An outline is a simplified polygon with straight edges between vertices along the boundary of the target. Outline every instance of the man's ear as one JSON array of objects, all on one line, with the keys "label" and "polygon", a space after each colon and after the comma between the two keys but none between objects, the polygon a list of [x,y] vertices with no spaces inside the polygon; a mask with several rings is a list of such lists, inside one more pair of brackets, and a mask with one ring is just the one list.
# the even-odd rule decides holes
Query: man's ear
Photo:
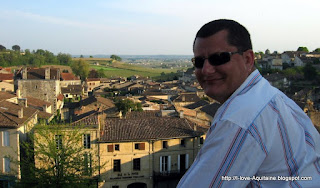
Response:
[{"label": "man's ear", "polygon": [[250,49],[248,50],[244,52],[243,51],[243,55],[245,59],[245,65],[248,71],[249,70],[253,70],[254,66],[255,57],[254,54],[253,50]]}]

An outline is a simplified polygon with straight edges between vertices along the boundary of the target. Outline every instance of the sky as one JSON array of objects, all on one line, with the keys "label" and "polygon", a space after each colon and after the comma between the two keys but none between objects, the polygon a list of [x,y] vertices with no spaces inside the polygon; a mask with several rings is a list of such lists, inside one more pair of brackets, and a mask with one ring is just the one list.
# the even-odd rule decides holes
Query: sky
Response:
[{"label": "sky", "polygon": [[76,55],[106,55],[110,54],[123,55],[193,55],[192,46],[195,35],[201,26],[210,21],[223,18],[236,20],[249,30],[255,52],[268,50],[280,52],[297,50],[299,46],[306,46],[310,52],[320,47],[320,0],[192,0],[44,0],[0,0],[0,44],[9,49],[14,45],[19,45],[22,50],[28,49],[32,50],[43,49],[57,54],[61,52]]}]

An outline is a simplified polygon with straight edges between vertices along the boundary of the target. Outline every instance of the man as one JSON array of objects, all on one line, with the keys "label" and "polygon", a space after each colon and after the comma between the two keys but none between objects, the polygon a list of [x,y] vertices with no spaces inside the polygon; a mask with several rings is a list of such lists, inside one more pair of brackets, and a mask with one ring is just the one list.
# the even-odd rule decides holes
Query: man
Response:
[{"label": "man", "polygon": [[308,117],[295,103],[280,91],[269,84],[254,67],[254,54],[249,33],[243,26],[232,20],[215,20],[204,25],[198,32],[195,38],[193,47],[194,55],[193,61],[196,76],[205,93],[222,104],[215,116],[212,125],[209,130],[204,144],[193,164],[180,181],[177,187],[237,187],[266,187],[270,188],[277,187],[320,187],[320,139],[319,134]]}]

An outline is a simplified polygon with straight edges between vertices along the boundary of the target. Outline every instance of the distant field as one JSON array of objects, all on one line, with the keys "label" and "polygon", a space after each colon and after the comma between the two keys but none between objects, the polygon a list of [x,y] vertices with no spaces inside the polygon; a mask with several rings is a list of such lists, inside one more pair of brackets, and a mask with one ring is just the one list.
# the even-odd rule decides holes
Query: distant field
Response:
[{"label": "distant field", "polygon": [[99,60],[99,65],[93,65],[94,62],[97,62],[97,60],[92,60],[95,58],[85,58],[83,59],[88,59],[90,60],[86,60],[90,63],[90,67],[96,69],[96,70],[103,69],[107,77],[120,77],[118,76],[125,77],[129,77],[135,75],[137,75],[145,77],[153,77],[160,76],[162,72],[167,73],[175,72],[178,70],[172,69],[163,69],[159,68],[159,69],[148,68],[140,66],[136,66],[120,62],[112,62],[111,64],[111,60]]},{"label": "distant field", "polygon": [[[138,75],[144,77],[159,77],[164,72],[167,76],[171,73],[176,73],[178,69],[170,69],[154,68],[150,68],[141,66],[133,65],[121,62],[113,61],[109,58],[81,58],[82,59],[90,64],[90,68],[98,70],[103,69],[105,73],[105,74],[108,78],[115,77],[129,77],[134,75]],[[44,65],[40,67],[43,68],[47,67],[56,68],[60,68],[61,72],[64,70],[68,70],[68,72],[72,73],[72,70],[70,66],[55,65]],[[10,67],[13,69],[19,69],[19,67]],[[80,58],[73,58],[73,60],[79,60]],[[95,65],[98,64],[100,65]]]},{"label": "distant field", "polygon": [[73,60],[77,60],[82,59],[86,61],[110,61],[113,59],[109,58],[72,58]]}]

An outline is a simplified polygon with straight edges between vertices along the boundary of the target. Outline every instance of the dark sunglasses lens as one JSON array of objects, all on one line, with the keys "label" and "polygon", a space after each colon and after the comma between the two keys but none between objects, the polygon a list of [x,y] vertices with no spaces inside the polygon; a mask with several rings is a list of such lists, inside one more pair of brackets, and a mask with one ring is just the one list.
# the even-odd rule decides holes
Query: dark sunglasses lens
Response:
[{"label": "dark sunglasses lens", "polygon": [[202,68],[204,64],[204,61],[206,61],[202,58],[194,58],[194,66],[197,68]]},{"label": "dark sunglasses lens", "polygon": [[224,52],[220,54],[221,61],[225,63],[229,62],[231,57],[230,53],[226,52]]},{"label": "dark sunglasses lens", "polygon": [[227,52],[223,52],[219,54],[214,54],[209,57],[209,61],[211,65],[216,66],[224,64],[230,61],[230,54]]}]

